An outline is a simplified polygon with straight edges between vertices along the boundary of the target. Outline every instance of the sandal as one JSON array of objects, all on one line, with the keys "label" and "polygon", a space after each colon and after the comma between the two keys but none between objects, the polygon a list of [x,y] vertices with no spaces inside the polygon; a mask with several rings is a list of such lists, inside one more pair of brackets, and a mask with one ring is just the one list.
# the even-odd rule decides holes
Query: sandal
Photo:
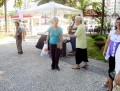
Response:
[{"label": "sandal", "polygon": [[88,69],[88,66],[90,65],[85,65],[81,68]]},{"label": "sandal", "polygon": [[80,67],[74,67],[71,69],[80,69]]}]

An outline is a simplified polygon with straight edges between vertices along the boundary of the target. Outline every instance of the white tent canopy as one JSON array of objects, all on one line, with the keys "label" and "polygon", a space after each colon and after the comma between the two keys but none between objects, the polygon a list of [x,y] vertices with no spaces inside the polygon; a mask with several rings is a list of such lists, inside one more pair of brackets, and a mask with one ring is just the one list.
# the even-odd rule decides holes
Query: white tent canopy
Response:
[{"label": "white tent canopy", "polygon": [[83,15],[83,12],[80,10],[66,6],[64,6],[64,5],[53,2],[49,2],[49,3],[44,4],[31,9],[30,9],[23,11],[19,11],[20,14],[30,13],[34,14],[35,13],[45,14],[50,13],[54,16],[55,16],[59,14],[79,14]]}]

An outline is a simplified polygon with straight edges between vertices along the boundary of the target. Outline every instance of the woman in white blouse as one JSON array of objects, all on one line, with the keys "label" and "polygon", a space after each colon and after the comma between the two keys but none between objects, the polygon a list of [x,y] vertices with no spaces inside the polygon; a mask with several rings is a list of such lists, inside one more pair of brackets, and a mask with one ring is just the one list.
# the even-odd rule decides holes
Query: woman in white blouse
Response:
[{"label": "woman in white blouse", "polygon": [[112,77],[110,73],[114,71],[115,69],[115,64],[116,66],[115,61],[115,57],[116,51],[118,47],[120,44],[120,18],[117,19],[115,24],[116,28],[115,30],[112,30],[108,36],[105,46],[103,53],[104,57],[106,54],[108,61],[109,59],[109,68],[108,72],[109,76],[108,80],[110,89],[108,90],[111,91],[112,91],[113,86],[113,82],[114,78]]}]

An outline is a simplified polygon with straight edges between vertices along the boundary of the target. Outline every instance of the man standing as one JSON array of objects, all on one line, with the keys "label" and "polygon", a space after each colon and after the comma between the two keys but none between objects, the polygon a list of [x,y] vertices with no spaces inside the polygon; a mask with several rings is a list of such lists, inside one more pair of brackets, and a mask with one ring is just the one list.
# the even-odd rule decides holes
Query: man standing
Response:
[{"label": "man standing", "polygon": [[19,22],[15,22],[16,30],[16,34],[15,35],[17,48],[19,54],[23,54],[22,47],[22,31],[20,27],[19,26]]}]

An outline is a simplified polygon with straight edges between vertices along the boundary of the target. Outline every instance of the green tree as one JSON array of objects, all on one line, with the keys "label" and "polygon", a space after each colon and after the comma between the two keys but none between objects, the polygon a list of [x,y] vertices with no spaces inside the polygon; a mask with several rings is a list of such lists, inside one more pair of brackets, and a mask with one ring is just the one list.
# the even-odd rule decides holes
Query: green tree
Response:
[{"label": "green tree", "polygon": [[35,0],[33,1],[38,2],[38,6],[42,4],[49,3],[47,2],[53,1],[57,3],[58,3],[72,7],[75,7],[77,2],[77,0]]},{"label": "green tree", "polygon": [[15,0],[14,3],[14,7],[17,8],[21,8],[22,4],[22,0]]},{"label": "green tree", "polygon": [[83,11],[84,12],[85,12],[87,8],[91,3],[90,4],[89,0],[78,0],[78,5],[75,7]]},{"label": "green tree", "polygon": [[2,9],[0,9],[0,14],[3,15],[4,14]]},{"label": "green tree", "polygon": [[4,3],[4,0],[0,0],[0,7],[2,7]]}]

